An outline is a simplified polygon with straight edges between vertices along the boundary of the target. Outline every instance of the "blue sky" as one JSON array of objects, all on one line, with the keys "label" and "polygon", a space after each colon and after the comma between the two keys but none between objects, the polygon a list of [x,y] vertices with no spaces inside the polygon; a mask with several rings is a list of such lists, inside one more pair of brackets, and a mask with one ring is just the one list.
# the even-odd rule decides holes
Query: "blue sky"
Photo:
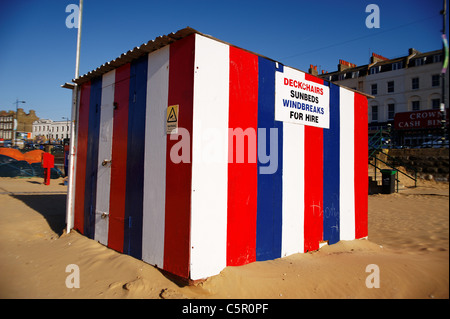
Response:
[{"label": "blue sky", "polygon": [[[440,49],[442,45],[441,39],[442,17],[439,12],[442,8],[442,0],[345,0],[299,1],[280,0],[276,1],[220,0],[160,1],[114,0],[84,0],[80,70],[81,75],[158,36],[171,33],[188,26],[222,40],[273,59],[304,71],[308,70],[310,64],[318,65],[318,70],[336,71],[339,58],[360,65],[367,64],[372,51],[390,58],[406,55],[411,47],[423,52]],[[39,117],[60,120],[64,117],[70,117],[71,92],[59,86],[74,78],[77,29],[66,28],[66,5],[78,4],[80,0],[0,0],[0,110],[15,109],[16,98],[27,102],[18,106],[26,110],[35,109]],[[366,6],[372,3],[380,7],[380,29],[366,28],[365,21],[368,15],[365,11]]]}]

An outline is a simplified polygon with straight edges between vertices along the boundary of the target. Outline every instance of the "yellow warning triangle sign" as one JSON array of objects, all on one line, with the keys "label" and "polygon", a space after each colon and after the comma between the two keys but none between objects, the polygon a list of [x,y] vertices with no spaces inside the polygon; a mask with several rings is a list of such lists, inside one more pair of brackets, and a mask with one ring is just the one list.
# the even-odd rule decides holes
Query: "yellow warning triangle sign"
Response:
[{"label": "yellow warning triangle sign", "polygon": [[171,105],[173,106],[168,106],[167,110],[166,127],[166,134],[177,134],[178,132],[178,121],[179,109],[179,105]]},{"label": "yellow warning triangle sign", "polygon": [[167,116],[167,121],[168,123],[173,122],[177,122],[177,116],[175,110],[175,108],[173,107],[171,107],[169,113],[168,118]]}]

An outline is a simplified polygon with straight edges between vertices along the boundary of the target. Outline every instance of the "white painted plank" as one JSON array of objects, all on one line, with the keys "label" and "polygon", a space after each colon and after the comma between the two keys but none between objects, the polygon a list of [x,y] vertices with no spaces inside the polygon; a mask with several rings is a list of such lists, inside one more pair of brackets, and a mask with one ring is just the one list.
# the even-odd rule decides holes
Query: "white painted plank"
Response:
[{"label": "white painted plank", "polygon": [[340,88],[340,146],[340,240],[351,240],[355,239],[355,199],[354,168],[354,93],[348,90]]},{"label": "white painted plank", "polygon": [[100,113],[99,147],[98,154],[98,170],[97,183],[96,204],[95,227],[95,232],[94,239],[107,246],[108,238],[108,234],[110,193],[111,167],[110,163],[104,166],[102,164],[104,160],[111,160],[112,144],[113,122],[113,115],[114,111],[113,107],[114,97],[115,69],[103,75],[102,80],[101,108]]},{"label": "white painted plank", "polygon": [[304,126],[285,122],[283,124],[283,166],[282,221],[282,257],[297,253],[304,253],[304,168],[304,164],[305,146],[304,141],[305,135]]},{"label": "white painted plank", "polygon": [[165,209],[166,171],[166,116],[168,99],[169,67],[169,45],[148,55],[147,107],[146,114],[144,180],[143,226],[142,260],[163,269],[164,250]]},{"label": "white painted plank", "polygon": [[196,34],[194,89],[194,105],[192,143],[192,186],[191,209],[191,260],[190,269],[191,279],[195,280],[218,274],[226,265],[227,204],[228,136],[229,82],[229,46],[224,44]]}]

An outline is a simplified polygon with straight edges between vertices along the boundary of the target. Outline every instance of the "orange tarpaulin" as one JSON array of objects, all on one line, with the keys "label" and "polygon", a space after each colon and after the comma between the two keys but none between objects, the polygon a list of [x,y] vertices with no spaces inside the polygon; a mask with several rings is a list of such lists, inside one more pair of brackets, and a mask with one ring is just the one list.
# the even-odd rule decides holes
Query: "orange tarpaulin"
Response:
[{"label": "orange tarpaulin", "polygon": [[18,149],[0,147],[0,155],[3,155],[8,156],[15,159],[19,161],[23,161],[24,160],[31,164],[34,163],[40,163],[42,160],[42,154],[45,153],[41,150],[34,150],[27,152],[23,155]]},{"label": "orange tarpaulin", "polygon": [[42,150],[31,150],[33,151],[29,151],[24,154],[23,155],[24,160],[31,164],[33,163],[37,163],[42,161],[42,154],[45,152]]},{"label": "orange tarpaulin", "polygon": [[7,148],[1,147],[0,150],[0,155],[3,155],[8,156],[17,160],[20,161],[24,160],[24,156],[23,155],[19,150],[11,148]]}]

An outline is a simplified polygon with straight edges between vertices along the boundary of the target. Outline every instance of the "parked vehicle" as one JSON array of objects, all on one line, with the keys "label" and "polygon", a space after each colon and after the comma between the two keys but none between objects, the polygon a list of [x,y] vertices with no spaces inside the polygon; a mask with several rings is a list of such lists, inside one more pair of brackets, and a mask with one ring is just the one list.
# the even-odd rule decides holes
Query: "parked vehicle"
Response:
[{"label": "parked vehicle", "polygon": [[419,147],[422,148],[439,148],[443,147],[445,148],[449,148],[449,141],[447,140],[446,139],[443,143],[442,139],[439,138],[432,141],[425,142]]}]

